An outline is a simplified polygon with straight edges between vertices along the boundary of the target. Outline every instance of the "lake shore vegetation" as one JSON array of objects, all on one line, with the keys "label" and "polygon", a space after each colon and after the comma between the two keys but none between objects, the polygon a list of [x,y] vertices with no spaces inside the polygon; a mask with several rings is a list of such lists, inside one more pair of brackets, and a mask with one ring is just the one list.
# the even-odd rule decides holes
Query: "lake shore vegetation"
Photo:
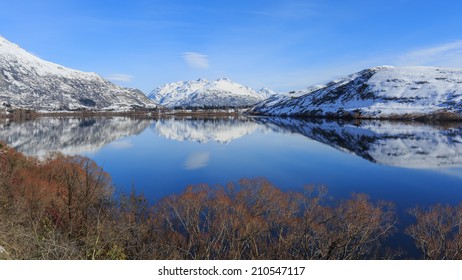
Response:
[{"label": "lake shore vegetation", "polygon": [[[387,241],[399,230],[396,210],[390,202],[372,201],[366,194],[352,194],[349,199],[335,200],[329,196],[325,187],[308,186],[301,192],[283,191],[264,178],[246,179],[223,186],[198,185],[186,187],[181,193],[170,195],[153,203],[134,191],[128,194],[116,195],[109,175],[91,159],[80,156],[50,155],[45,161],[27,157],[0,142],[0,259],[202,259],[309,259],[313,260],[348,259],[389,259],[406,257],[406,252],[396,248],[389,248]],[[422,259],[462,259],[461,223],[462,207],[442,206],[438,205],[427,209],[417,208],[408,211],[416,219],[405,231],[414,241]]]}]

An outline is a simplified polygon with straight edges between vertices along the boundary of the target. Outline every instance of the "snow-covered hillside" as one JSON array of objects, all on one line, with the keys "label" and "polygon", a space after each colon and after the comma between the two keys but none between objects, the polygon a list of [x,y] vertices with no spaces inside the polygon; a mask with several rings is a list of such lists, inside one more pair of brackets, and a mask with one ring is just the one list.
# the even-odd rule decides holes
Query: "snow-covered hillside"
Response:
[{"label": "snow-covered hillside", "polygon": [[96,74],[83,72],[67,68],[41,59],[27,52],[23,49],[0,36],[0,109],[11,108],[21,108],[37,110],[75,110],[79,109],[100,110],[128,110],[139,107],[154,108],[155,104],[150,100],[139,90],[123,88],[108,82]]},{"label": "snow-covered hillside", "polygon": [[368,120],[353,123],[342,121],[299,119],[301,118],[289,118],[269,117],[267,118],[254,118],[259,122],[276,131],[296,133],[343,151],[354,154],[372,162],[384,165],[411,168],[439,168],[462,167],[462,125],[444,126],[443,127],[423,124]]},{"label": "snow-covered hillside", "polygon": [[449,118],[462,118],[462,69],[453,69],[429,67],[400,67],[382,66],[361,71],[344,78],[313,89],[299,96],[283,96],[264,101],[254,106],[250,112],[255,114],[289,116],[349,117],[382,118],[415,118],[422,117]]},{"label": "snow-covered hillside", "polygon": [[170,108],[180,107],[184,108],[195,107],[249,107],[263,100],[273,93],[271,91],[263,89],[258,92],[250,88],[234,82],[226,78],[221,78],[214,81],[208,81],[204,79],[199,79],[195,81],[180,81],[163,85],[153,90],[148,96],[157,104]]}]

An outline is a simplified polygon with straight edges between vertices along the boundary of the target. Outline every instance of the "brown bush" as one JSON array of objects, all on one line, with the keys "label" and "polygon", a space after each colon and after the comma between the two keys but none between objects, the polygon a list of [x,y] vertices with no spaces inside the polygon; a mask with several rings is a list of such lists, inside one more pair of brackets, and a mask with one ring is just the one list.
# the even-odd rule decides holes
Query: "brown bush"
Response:
[{"label": "brown bush", "polygon": [[390,205],[382,203],[375,205],[364,195],[356,195],[350,200],[342,202],[337,206],[326,206],[321,203],[325,191],[321,189],[313,197],[313,189],[304,194],[283,192],[261,178],[256,180],[242,180],[240,186],[214,187],[205,186],[189,187],[182,194],[168,197],[157,204],[155,209],[156,225],[159,231],[161,246],[166,258],[193,259],[357,259],[378,257],[375,254],[382,241],[394,231],[395,219]]},{"label": "brown bush", "polygon": [[421,250],[423,254],[423,258],[436,260],[455,259],[459,260],[462,259],[462,204],[456,207],[448,206],[436,205],[425,210],[418,207],[409,210],[410,214],[416,218],[416,223],[408,227],[406,231],[414,240],[417,248]]},{"label": "brown bush", "polygon": [[70,157],[57,154],[44,161],[40,161],[23,156],[4,144],[0,144],[0,246],[6,250],[9,258],[18,259],[361,259],[386,257],[381,249],[382,243],[396,229],[393,208],[387,203],[372,203],[366,195],[355,195],[350,199],[336,203],[326,199],[326,188],[307,187],[303,193],[281,191],[265,179],[241,180],[238,185],[216,186],[201,185],[187,187],[182,193],[169,196],[151,205],[143,196],[133,193],[114,198],[109,175],[88,158],[78,156]]}]

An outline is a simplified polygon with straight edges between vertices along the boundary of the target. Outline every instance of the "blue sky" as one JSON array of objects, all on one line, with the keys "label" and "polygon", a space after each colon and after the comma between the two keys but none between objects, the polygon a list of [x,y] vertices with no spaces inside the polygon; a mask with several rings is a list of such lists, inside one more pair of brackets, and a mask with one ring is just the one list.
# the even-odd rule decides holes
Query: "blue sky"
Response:
[{"label": "blue sky", "polygon": [[308,0],[254,1],[229,0],[211,1],[156,1],[132,0],[128,1],[66,0],[23,0],[19,1],[4,1],[0,10],[0,35],[44,59],[80,70],[95,72],[121,85],[138,88],[147,93],[159,85],[180,80],[194,80],[200,78],[214,79],[225,77],[257,89],[266,86],[278,91],[298,89],[319,83],[369,67],[380,65],[428,65],[444,67],[462,67],[462,1],[389,0],[349,1]]}]

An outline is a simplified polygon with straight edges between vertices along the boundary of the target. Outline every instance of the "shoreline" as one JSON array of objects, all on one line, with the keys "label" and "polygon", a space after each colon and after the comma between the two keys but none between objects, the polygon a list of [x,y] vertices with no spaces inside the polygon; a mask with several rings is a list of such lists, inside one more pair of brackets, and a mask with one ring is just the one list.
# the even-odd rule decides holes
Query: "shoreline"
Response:
[{"label": "shoreline", "polygon": [[422,123],[445,122],[453,122],[457,123],[462,122],[462,114],[458,114],[453,112],[434,112],[426,114],[396,114],[385,116],[358,115],[348,114],[341,115],[337,114],[319,115],[275,115],[257,114],[241,108],[242,109],[208,109],[186,110],[144,109],[129,111],[37,111],[25,109],[19,109],[8,112],[0,112],[0,119],[26,120],[44,117],[111,117],[115,116],[136,117],[167,117],[171,116],[190,117],[236,117],[240,116],[255,117],[285,118],[304,119],[320,119],[336,121],[358,121],[365,120],[418,122]]}]

